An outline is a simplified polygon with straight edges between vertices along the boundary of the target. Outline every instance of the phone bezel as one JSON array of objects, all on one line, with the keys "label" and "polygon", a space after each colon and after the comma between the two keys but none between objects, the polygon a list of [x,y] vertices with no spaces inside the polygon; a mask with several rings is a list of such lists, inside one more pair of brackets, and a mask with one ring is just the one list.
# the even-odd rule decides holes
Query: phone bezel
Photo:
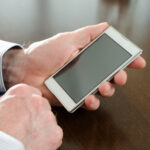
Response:
[{"label": "phone bezel", "polygon": [[[138,56],[142,53],[142,50],[134,44],[124,36],[111,26],[107,29],[95,39],[83,49],[75,56],[68,62],[63,66],[55,73],[46,80],[45,83],[46,87],[53,93],[60,102],[67,110],[69,112],[73,112],[79,107],[82,105],[86,97],[91,94],[95,92],[101,83],[105,81],[109,81],[119,70],[123,69],[128,65]],[[132,55],[128,60],[127,60],[119,67],[112,73],[100,83],[90,92],[77,103],[75,103],[72,99],[64,90],[56,81],[54,78],[55,75],[62,69],[66,66],[79,55],[85,50],[99,38],[104,34],[106,34],[118,44],[122,47],[128,52]]]}]

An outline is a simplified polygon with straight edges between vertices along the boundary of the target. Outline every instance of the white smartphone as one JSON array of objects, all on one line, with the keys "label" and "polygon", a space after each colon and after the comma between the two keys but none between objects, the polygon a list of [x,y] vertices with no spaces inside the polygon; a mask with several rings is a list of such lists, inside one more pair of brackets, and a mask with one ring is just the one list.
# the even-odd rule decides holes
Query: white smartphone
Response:
[{"label": "white smartphone", "polygon": [[82,50],[71,60],[67,63],[54,74],[48,78],[45,82],[45,84],[49,90],[53,93],[60,102],[69,112],[73,112],[83,104],[86,97],[96,91],[101,83],[105,81],[109,81],[119,70],[124,69],[128,65],[138,56],[142,53],[142,50],[135,45],[125,37],[116,30],[111,26],[106,30],[93,41]]}]

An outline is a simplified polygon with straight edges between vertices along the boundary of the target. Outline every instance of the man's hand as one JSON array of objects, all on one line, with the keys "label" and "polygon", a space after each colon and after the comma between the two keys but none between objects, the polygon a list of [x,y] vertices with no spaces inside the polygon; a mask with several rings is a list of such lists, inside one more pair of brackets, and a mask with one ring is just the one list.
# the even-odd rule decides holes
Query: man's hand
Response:
[{"label": "man's hand", "polygon": [[[16,50],[16,55],[13,50],[7,52],[6,56],[4,56],[4,70],[4,77],[7,88],[8,88],[18,83],[26,83],[35,87],[39,88],[42,92],[43,96],[49,99],[50,103],[53,105],[60,105],[58,101],[49,90],[45,87],[44,82],[47,78],[53,74],[77,53],[81,50],[100,34],[109,27],[107,23],[103,23],[97,25],[89,26],[76,30],[72,32],[67,32],[59,34],[51,38],[38,42],[31,44],[25,51],[20,51]],[[109,82],[105,82],[99,87],[99,91],[102,96],[109,97],[113,95],[115,91],[114,85]],[[95,95],[91,95],[86,98],[85,102],[85,106],[89,109],[94,110],[98,108],[101,103]],[[122,70],[117,73],[114,78],[114,83],[121,86],[125,84],[127,79],[127,75],[125,71]],[[129,67],[136,68],[143,68],[145,65],[145,61],[142,57],[138,57]],[[5,63],[11,54],[13,59],[9,59],[9,63]]]},{"label": "man's hand", "polygon": [[41,96],[41,92],[37,89],[27,85],[23,84],[19,84],[11,88],[7,91],[5,95],[0,98],[0,130],[5,132],[19,140],[22,141],[26,149],[27,150],[55,150],[61,145],[62,141],[62,137],[63,135],[62,130],[57,124],[56,119],[54,115],[51,110],[50,106],[47,100]]}]

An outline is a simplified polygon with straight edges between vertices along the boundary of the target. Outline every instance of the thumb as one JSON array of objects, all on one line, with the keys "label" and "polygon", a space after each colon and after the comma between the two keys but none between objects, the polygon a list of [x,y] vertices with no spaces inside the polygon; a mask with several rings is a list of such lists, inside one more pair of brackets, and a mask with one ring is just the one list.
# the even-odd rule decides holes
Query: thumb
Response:
[{"label": "thumb", "polygon": [[84,48],[87,45],[99,35],[105,31],[109,26],[107,23],[102,23],[100,24],[89,26],[84,27],[79,29],[72,32],[73,44],[76,48],[76,49],[80,50]]}]

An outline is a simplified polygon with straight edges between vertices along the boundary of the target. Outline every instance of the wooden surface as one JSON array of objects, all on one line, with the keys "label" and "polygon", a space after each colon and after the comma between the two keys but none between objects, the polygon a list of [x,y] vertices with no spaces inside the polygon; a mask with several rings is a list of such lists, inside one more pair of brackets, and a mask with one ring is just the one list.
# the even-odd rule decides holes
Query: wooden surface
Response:
[{"label": "wooden surface", "polygon": [[127,69],[128,75],[128,83],[123,87],[116,87],[116,94],[111,98],[101,98],[101,108],[94,112],[83,110],[79,110],[73,114],[69,114],[62,108],[54,108],[54,111],[58,118],[58,122],[64,130],[64,137],[63,144],[60,150],[150,150],[150,45],[150,0],[42,0],[12,0],[14,1],[6,0],[1,0],[0,9],[0,39],[7,40],[23,44],[28,45],[34,41],[41,40],[60,32],[73,30],[80,27],[91,24],[95,24],[101,22],[106,21],[118,29],[122,33],[144,50],[143,56],[147,61],[147,67],[143,70]]}]

